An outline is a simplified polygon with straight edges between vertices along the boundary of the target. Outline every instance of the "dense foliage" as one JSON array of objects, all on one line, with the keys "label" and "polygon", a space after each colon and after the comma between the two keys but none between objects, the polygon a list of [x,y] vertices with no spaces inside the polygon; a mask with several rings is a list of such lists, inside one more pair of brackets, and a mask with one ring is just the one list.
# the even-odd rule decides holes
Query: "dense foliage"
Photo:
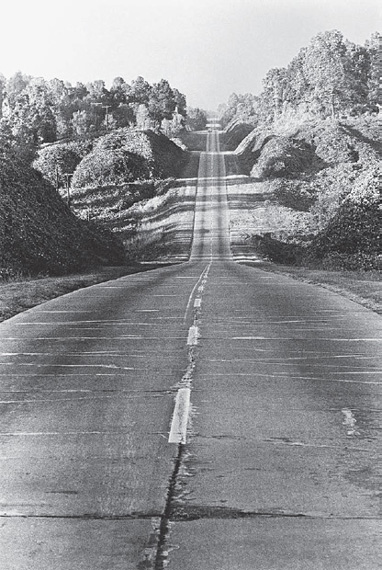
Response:
[{"label": "dense foliage", "polygon": [[133,126],[143,130],[150,129],[157,130],[161,128],[168,136],[175,136],[184,125],[186,113],[186,97],[164,79],[158,83],[151,85],[140,76],[129,84],[121,77],[116,78],[108,90],[103,80],[98,80],[86,85],[79,83],[74,86],[57,78],[50,81],[41,78],[35,78],[18,73],[7,80],[0,74],[0,135],[11,141],[15,147],[25,146],[31,149],[39,144],[81,137],[93,137],[118,128]]},{"label": "dense foliage", "polygon": [[[362,48],[345,40],[340,32],[333,31],[318,34],[307,47],[302,49],[286,68],[269,70],[264,80],[264,91],[257,97],[232,95],[227,104],[221,108],[222,120],[226,125],[225,136],[235,133],[252,123],[252,129],[236,148],[236,156],[243,172],[272,189],[263,211],[267,219],[267,233],[254,236],[251,241],[260,254],[277,263],[301,263],[333,269],[372,269],[381,266],[381,212],[380,207],[382,144],[382,134],[378,115],[381,102],[378,90],[379,79],[382,75],[380,40],[377,33]],[[278,227],[280,219],[284,222]]]},{"label": "dense foliage", "polygon": [[[69,196],[72,202],[76,189],[83,193],[87,188],[98,192],[100,202],[104,193],[115,187],[121,207],[127,207],[137,200],[153,196],[156,180],[178,175],[186,159],[183,150],[171,141],[185,127],[187,112],[185,96],[163,79],[152,86],[140,76],[129,85],[120,77],[116,78],[108,90],[102,80],[74,86],[57,78],[49,81],[24,75],[19,72],[9,79],[0,76],[0,142],[3,154],[1,188],[0,235],[0,270],[60,273],[96,262],[123,263],[124,255],[120,243],[109,233],[84,220],[77,219],[66,203]],[[206,118],[202,110],[191,110],[190,115],[195,127],[201,126]],[[99,219],[92,209],[92,219]]]},{"label": "dense foliage", "polygon": [[148,180],[154,178],[165,178],[179,175],[184,159],[183,151],[165,136],[151,131],[143,132],[127,128],[123,128],[101,137],[94,143],[93,150],[84,156],[73,171],[72,187],[99,187],[111,185],[119,185],[139,180]]},{"label": "dense foliage", "polygon": [[60,274],[94,265],[111,264],[122,264],[125,258],[122,246],[111,233],[96,225],[77,219],[51,185],[36,171],[9,149],[0,147],[0,269],[5,270],[9,276],[13,272],[55,274]]},{"label": "dense foliage", "polygon": [[340,267],[350,270],[359,266],[365,269],[371,269],[376,265],[374,257],[382,252],[381,229],[380,188],[379,170],[369,168],[360,176],[350,192],[341,203],[338,209],[325,228],[314,238],[309,252],[312,256],[323,259],[326,265],[332,268]]},{"label": "dense foliage", "polygon": [[187,116],[186,125],[193,131],[203,130],[206,126],[207,122],[207,115],[205,111],[199,108],[193,108],[189,107],[187,110]]},{"label": "dense foliage", "polygon": [[33,164],[34,168],[40,171],[49,182],[54,185],[57,189],[66,185],[66,175],[73,174],[76,168],[83,158],[92,150],[93,144],[91,140],[86,141],[73,141],[43,146],[38,152],[37,157]]},{"label": "dense foliage", "polygon": [[232,94],[226,104],[219,107],[223,123],[227,124],[233,119],[239,119],[243,122],[254,124],[271,123],[281,115],[287,112],[307,112],[321,118],[330,116],[337,117],[345,112],[356,116],[366,112],[377,112],[379,75],[378,52],[378,34],[374,34],[364,47],[347,41],[339,31],[334,30],[317,34],[307,47],[302,48],[286,68],[276,68],[269,70],[263,81],[264,91],[257,97],[250,94],[240,95]]}]

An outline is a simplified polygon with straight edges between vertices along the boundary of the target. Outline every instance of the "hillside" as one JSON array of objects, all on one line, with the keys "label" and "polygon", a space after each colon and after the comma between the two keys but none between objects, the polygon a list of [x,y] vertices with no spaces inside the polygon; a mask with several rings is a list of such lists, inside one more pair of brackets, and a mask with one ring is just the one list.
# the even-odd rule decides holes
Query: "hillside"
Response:
[{"label": "hillside", "polygon": [[182,149],[163,134],[150,131],[141,131],[134,128],[121,128],[96,138],[60,142],[43,146],[39,151],[33,166],[43,174],[45,178],[58,187],[66,187],[66,175],[73,175],[71,185],[75,188],[95,187],[113,184],[122,184],[139,180],[157,179],[166,178],[179,175],[187,158]]},{"label": "hillside", "polygon": [[[270,126],[255,128],[240,144],[235,152],[243,170],[249,175],[252,185],[253,201],[249,200],[250,192],[246,186],[246,198],[249,212],[244,216],[232,211],[234,231],[241,241],[247,236],[246,244],[251,243],[258,254],[278,263],[290,263],[318,265],[330,268],[357,269],[372,269],[380,266],[379,256],[382,252],[380,236],[381,219],[379,206],[380,202],[382,151],[382,133],[381,124],[377,117],[368,116],[336,120],[309,117],[301,120],[281,118]],[[228,190],[233,197],[237,188]],[[231,208],[236,208],[231,199]]]},{"label": "hillside", "polygon": [[43,179],[41,175],[10,151],[2,150],[0,154],[0,269],[2,277],[11,276],[18,273],[27,274],[47,274],[56,275],[103,264],[116,265],[124,263],[124,251],[119,241],[110,233],[95,225],[77,219],[51,185]]},{"label": "hillside", "polygon": [[151,131],[141,131],[129,128],[123,128],[101,137],[95,142],[92,151],[83,158],[74,171],[72,186],[77,187],[93,186],[101,184],[116,184],[138,180],[158,178],[165,178],[179,175],[184,163],[185,157],[182,149],[175,144],[165,135]]},{"label": "hillside", "polygon": [[[238,165],[238,171],[248,176],[246,187],[230,187],[231,223],[234,246],[240,250],[252,250],[263,257],[279,263],[307,264],[340,269],[371,269],[380,266],[381,245],[380,238],[380,202],[382,153],[381,92],[379,86],[382,73],[380,62],[382,41],[376,32],[362,47],[346,40],[338,30],[318,33],[292,60],[286,67],[269,70],[263,81],[263,91],[259,96],[232,94],[222,109],[221,119],[224,127],[224,139],[242,137],[234,152]],[[249,124],[253,129],[244,136]],[[239,212],[240,195],[244,199]]]},{"label": "hillside", "polygon": [[382,143],[378,120],[369,118],[343,119],[339,120],[314,118],[306,119],[281,119],[266,127],[260,126],[252,130],[250,134],[242,140],[235,151],[239,161],[248,174],[254,178],[261,178],[294,177],[304,173],[310,174],[341,163],[350,163],[357,164],[357,169],[366,164],[377,164],[382,158]]},{"label": "hillside", "polygon": [[226,127],[221,135],[221,150],[226,151],[235,151],[243,139],[245,139],[253,130],[253,125],[247,123],[243,123],[238,119],[233,119]]},{"label": "hillside", "polygon": [[[96,264],[125,262],[126,252],[115,234],[125,237],[125,226],[129,237],[137,224],[121,221],[121,215],[135,202],[153,197],[161,186],[160,180],[178,176],[188,158],[186,153],[168,137],[175,137],[185,126],[187,113],[185,96],[163,79],[151,85],[140,76],[129,84],[120,77],[115,78],[108,90],[102,80],[74,86],[59,79],[47,80],[17,73],[8,80],[0,73],[0,137],[8,150],[3,152],[1,177],[0,246],[0,271],[4,277],[19,273],[63,273]],[[199,109],[190,109],[190,119],[203,127],[206,115]],[[66,205],[70,191],[71,211]]]},{"label": "hillside", "polygon": [[[137,256],[135,239],[140,218],[136,207],[131,211],[132,206],[153,198],[166,192],[174,181],[194,159],[193,155],[184,151],[165,135],[151,131],[140,131],[136,129],[124,128],[100,137],[85,146],[87,151],[83,152],[84,144],[78,149],[78,143],[62,143],[43,148],[34,164],[43,173],[47,180],[54,180],[56,169],[73,171],[70,192],[72,210],[79,218],[95,220],[100,224],[114,233],[123,242],[128,259]],[[61,176],[59,193],[66,200],[67,190],[63,185],[65,179]],[[78,160],[72,159],[74,150]]]}]

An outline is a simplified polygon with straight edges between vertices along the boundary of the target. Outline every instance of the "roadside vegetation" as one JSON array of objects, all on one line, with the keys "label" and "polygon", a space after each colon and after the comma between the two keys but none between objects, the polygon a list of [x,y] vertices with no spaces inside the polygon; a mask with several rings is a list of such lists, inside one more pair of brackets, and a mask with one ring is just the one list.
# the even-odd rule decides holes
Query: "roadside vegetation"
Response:
[{"label": "roadside vegetation", "polygon": [[44,181],[40,174],[9,149],[2,147],[0,153],[0,278],[9,278],[16,274],[45,274],[60,275],[92,266],[105,264],[114,265],[123,264],[125,257],[122,245],[110,231],[92,222],[82,221],[75,216],[50,184]]},{"label": "roadside vegetation", "polygon": [[223,140],[230,151],[241,137],[234,151],[241,173],[247,176],[246,183],[228,187],[231,212],[231,234],[234,250],[255,253],[262,258],[276,263],[318,269],[358,271],[381,269],[381,223],[380,194],[382,186],[382,127],[379,115],[378,81],[381,71],[378,61],[379,38],[376,33],[365,46],[357,46],[345,40],[339,32],[333,31],[317,35],[292,61],[287,68],[270,70],[264,80],[264,92],[259,96],[233,94],[221,110],[225,131]]},{"label": "roadside vegetation", "polygon": [[152,87],[140,77],[129,85],[118,77],[108,91],[102,81],[74,87],[57,79],[51,82],[18,74],[8,80],[0,79],[0,321],[47,300],[79,288],[134,272],[158,267],[149,260],[176,261],[186,259],[192,238],[194,182],[177,183],[176,178],[182,175],[195,178],[197,171],[197,158],[177,136],[194,128],[204,129],[207,119],[203,110],[186,107],[185,97],[164,80]]},{"label": "roadside vegetation", "polygon": [[[193,159],[177,136],[186,129],[204,128],[207,119],[204,111],[187,107],[185,96],[163,79],[153,86],[140,77],[128,84],[120,77],[116,78],[108,90],[102,80],[74,86],[57,79],[51,81],[30,77],[19,72],[7,80],[0,74],[0,151],[1,163],[0,186],[0,280],[19,276],[60,275],[103,265],[124,265],[137,257],[136,237],[142,217],[137,207],[131,214],[127,211],[135,204],[162,195]],[[127,248],[135,240],[133,250]]]},{"label": "roadside vegetation", "polygon": [[71,292],[86,287],[134,273],[156,268],[156,264],[147,264],[143,265],[135,264],[131,264],[127,266],[108,267],[110,266],[97,267],[85,272],[69,274],[64,276],[48,277],[41,276],[38,278],[15,274],[5,279],[0,280],[0,322],[1,322],[19,313],[57,297]]},{"label": "roadside vegetation", "polygon": [[[119,76],[108,90],[103,81],[73,86],[57,79],[50,81],[18,74],[8,80],[0,75],[0,287],[5,299],[12,290],[16,303],[7,300],[2,315],[11,315],[45,298],[132,270],[141,261],[177,262],[187,258],[192,238],[194,203],[199,152],[205,150],[207,117],[204,110],[188,108],[185,97],[165,80],[151,86],[140,76],[129,85]],[[362,47],[346,41],[339,31],[320,33],[283,69],[270,70],[264,80],[264,91],[259,95],[234,95],[219,109],[225,130],[221,138],[221,148],[226,154],[232,249],[236,256],[261,258],[267,270],[289,272],[293,277],[317,281],[359,297],[377,311],[380,301],[381,236],[380,197],[381,188],[382,133],[378,87],[381,71],[378,63],[379,37],[377,33]]]}]

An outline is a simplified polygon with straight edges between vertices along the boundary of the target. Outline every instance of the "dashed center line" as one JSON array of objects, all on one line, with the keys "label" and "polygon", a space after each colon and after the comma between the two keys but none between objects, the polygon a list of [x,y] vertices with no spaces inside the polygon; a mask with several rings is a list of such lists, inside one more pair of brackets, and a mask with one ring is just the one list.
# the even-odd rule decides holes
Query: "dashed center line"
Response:
[{"label": "dashed center line", "polygon": [[174,410],[168,442],[170,443],[185,444],[186,440],[188,420],[190,405],[190,396],[191,392],[190,388],[180,388],[177,393]]},{"label": "dashed center line", "polygon": [[198,280],[192,290],[190,294],[186,308],[184,315],[184,323],[187,319],[188,315],[190,306],[195,292],[204,280],[204,284],[205,283],[211,266],[210,262],[204,269],[200,275]]},{"label": "dashed center line", "polygon": [[[168,442],[180,445],[186,443],[188,421],[191,404],[191,390],[192,376],[195,363],[194,362],[195,357],[194,348],[199,343],[200,331],[197,325],[197,313],[195,310],[194,320],[194,324],[189,327],[187,340],[188,352],[188,364],[187,371],[181,381],[181,386],[177,391]],[[187,319],[192,300],[194,299],[194,308],[199,309],[201,306],[202,300],[201,296],[204,290],[204,287],[207,282],[208,274],[211,266],[211,262],[203,270],[191,292],[188,301],[184,316],[184,323]],[[198,297],[194,297],[196,289],[198,292]]]},{"label": "dashed center line", "polygon": [[347,435],[350,436],[355,436],[360,435],[357,429],[356,430],[356,425],[357,421],[352,411],[353,410],[347,409],[349,408],[345,408],[341,410],[345,417],[343,424],[347,429]]},{"label": "dashed center line", "polygon": [[190,346],[194,346],[198,344],[199,334],[199,327],[195,325],[194,325],[190,327],[188,334],[187,345]]}]

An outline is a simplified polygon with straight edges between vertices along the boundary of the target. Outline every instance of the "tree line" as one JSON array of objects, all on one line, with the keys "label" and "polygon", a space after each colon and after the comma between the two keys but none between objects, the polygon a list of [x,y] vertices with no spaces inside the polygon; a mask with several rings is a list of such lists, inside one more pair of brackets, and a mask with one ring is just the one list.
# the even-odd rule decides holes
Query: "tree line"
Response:
[{"label": "tree line", "polygon": [[251,124],[270,123],[287,112],[310,113],[320,118],[337,117],[342,114],[359,115],[365,113],[378,113],[379,82],[381,71],[378,59],[380,38],[377,32],[362,47],[345,39],[340,31],[334,30],[317,34],[307,47],[302,48],[286,68],[274,68],[268,71],[263,81],[263,92],[258,96],[250,94],[238,95],[233,93],[226,104],[220,106],[220,113],[224,124],[228,124],[234,118]]},{"label": "tree line", "polygon": [[135,127],[142,130],[160,130],[168,136],[175,136],[186,124],[188,110],[191,122],[204,114],[198,109],[187,109],[186,96],[163,79],[152,85],[140,76],[129,84],[121,76],[114,79],[109,90],[102,79],[85,84],[79,82],[74,86],[60,79],[47,80],[33,77],[18,72],[8,80],[0,73],[0,138],[21,150],[27,151],[43,144],[63,140],[94,137],[116,129],[127,127]]}]

